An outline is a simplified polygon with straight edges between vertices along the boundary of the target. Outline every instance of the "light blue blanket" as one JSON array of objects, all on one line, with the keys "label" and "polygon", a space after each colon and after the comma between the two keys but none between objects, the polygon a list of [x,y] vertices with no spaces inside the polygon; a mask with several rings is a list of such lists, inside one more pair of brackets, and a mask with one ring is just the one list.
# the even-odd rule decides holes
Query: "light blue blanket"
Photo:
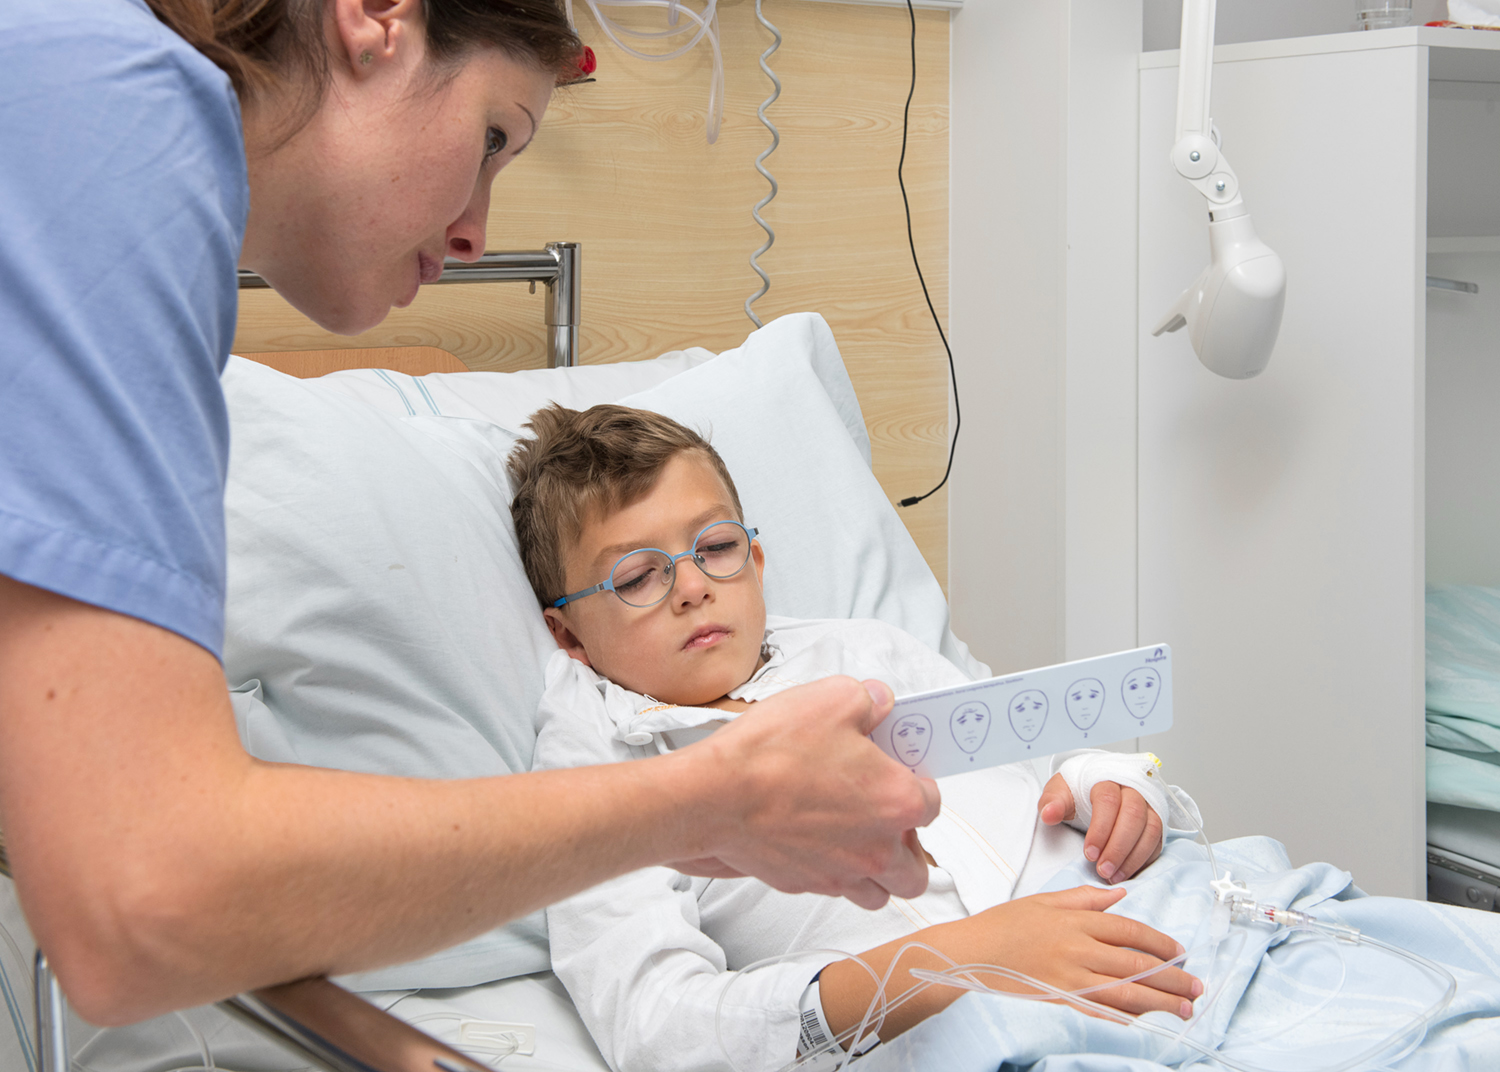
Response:
[{"label": "light blue blanket", "polygon": [[1500,812],[1500,590],[1473,586],[1429,585],[1426,597],[1426,690],[1427,796],[1430,801]]},{"label": "light blue blanket", "polygon": [[[1274,931],[1269,926],[1234,924],[1211,965],[1205,949],[1187,966],[1207,987],[1191,1037],[1250,1066],[1290,1072],[1330,1068],[1359,1054],[1433,1003],[1444,987],[1423,969],[1376,949]],[[1351,926],[1387,943],[1413,950],[1448,967],[1458,981],[1457,996],[1430,1028],[1421,1046],[1408,1054],[1390,1053],[1366,1067],[1451,1072],[1500,1070],[1500,915],[1410,900],[1364,896],[1352,883],[1348,874],[1324,863],[1292,869],[1280,843],[1259,836],[1216,844],[1217,864],[1248,884],[1256,898]],[[1088,1017],[1067,1008],[1015,998],[970,994],[930,1020],[874,1051],[858,1064],[859,1072],[987,1072],[1030,1068],[1040,1072],[1158,1072],[1190,1063],[1197,1054],[1139,1029]],[[1192,951],[1209,942],[1210,874],[1202,845],[1178,838],[1142,876],[1125,884],[1129,893],[1115,910],[1167,932]],[[1082,863],[1061,873],[1048,888],[1061,889],[1091,881]],[[1151,1019],[1178,1032],[1185,1025],[1173,1017],[1150,1013]]]}]

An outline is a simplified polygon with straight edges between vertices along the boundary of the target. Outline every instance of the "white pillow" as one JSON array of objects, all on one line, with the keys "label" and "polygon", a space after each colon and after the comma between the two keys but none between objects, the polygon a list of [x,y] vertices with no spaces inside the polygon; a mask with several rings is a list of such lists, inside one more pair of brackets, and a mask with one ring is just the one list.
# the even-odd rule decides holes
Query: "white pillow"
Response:
[{"label": "white pillow", "polygon": [[[319,378],[320,388],[345,394],[393,416],[426,414],[484,419],[518,433],[530,415],[551,401],[579,410],[641,391],[714,358],[713,352],[697,347],[665,354],[653,360],[499,374],[482,372],[438,373],[415,377],[387,370],[365,369],[339,371]],[[857,396],[837,349],[830,345],[817,347],[806,355],[868,467],[870,463],[870,442]]]},{"label": "white pillow", "polygon": [[767,556],[766,599],[771,614],[808,618],[877,618],[898,626],[928,644],[975,678],[989,673],[951,633],[948,607],[939,585],[885,493],[864,462],[814,369],[843,365],[830,330],[820,315],[804,313],[785,316],[752,334],[741,348],[619,402],[660,412],[700,431],[722,456],[736,484],[749,526],[757,527]]},{"label": "white pillow", "polygon": [[[618,401],[659,410],[708,432],[734,474],[751,524],[761,527],[769,560],[767,598],[773,613],[810,617],[877,617],[905,628],[975,675],[985,671],[951,635],[942,592],[871,473],[862,416],[827,325],[816,315],[799,313],[754,333],[743,347],[703,363],[693,353],[601,371],[599,366],[514,374],[462,373],[418,378],[361,372],[302,381],[235,357],[223,377],[231,417],[232,451],[226,503],[229,563],[225,665],[242,737],[253,754],[272,760],[421,777],[470,777],[528,769],[544,661],[553,648],[516,552],[503,461],[528,415],[553,395],[576,407],[617,399],[608,393],[627,384],[656,386]],[[348,980],[357,990],[467,986],[549,967],[541,913],[431,957]],[[431,411],[407,415],[402,398],[432,402]]]},{"label": "white pillow", "polygon": [[[516,553],[501,462],[512,438],[496,425],[457,418],[387,416],[360,402],[251,362],[232,359],[222,379],[230,405],[232,444],[226,511],[229,556],[225,665],[242,738],[251,752],[265,759],[361,771],[444,778],[496,775],[528,769],[534,740],[531,720],[541,693],[540,663],[554,649]],[[352,982],[359,989],[463,986],[549,967],[541,912],[420,962],[363,976]]]}]

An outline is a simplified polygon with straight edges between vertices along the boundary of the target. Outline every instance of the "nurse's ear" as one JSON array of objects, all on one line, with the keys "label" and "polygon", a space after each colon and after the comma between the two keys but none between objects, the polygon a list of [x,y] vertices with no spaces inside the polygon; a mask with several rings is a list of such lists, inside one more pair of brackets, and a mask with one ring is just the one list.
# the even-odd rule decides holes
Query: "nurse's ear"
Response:
[{"label": "nurse's ear", "polygon": [[387,71],[393,66],[405,68],[413,66],[422,58],[425,45],[422,0],[333,0],[333,29],[329,46],[348,66],[357,79]]}]

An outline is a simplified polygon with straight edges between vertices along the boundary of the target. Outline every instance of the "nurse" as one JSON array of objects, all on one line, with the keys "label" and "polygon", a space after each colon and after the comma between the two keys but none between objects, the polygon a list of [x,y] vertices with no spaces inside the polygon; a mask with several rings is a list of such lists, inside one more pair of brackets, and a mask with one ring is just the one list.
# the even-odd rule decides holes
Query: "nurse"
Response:
[{"label": "nurse", "polygon": [[907,833],[936,816],[938,793],[864,739],[892,706],[887,689],[836,678],[784,694],[701,744],[645,763],[469,781],[421,781],[258,763],[241,750],[222,672],[227,422],[219,380],[235,328],[237,264],[257,271],[315,322],[350,334],[372,326],[438,276],[444,258],[481,255],[492,179],[534,139],[554,85],[577,75],[582,49],[553,0],[6,0],[0,7],[0,819],[26,916],[78,1010],[94,1023],[117,1024],[309,974],[349,972],[419,957],[629,869],[660,863],[706,875],[753,874],[784,890],[838,893],[870,908],[925,887],[925,867]]}]

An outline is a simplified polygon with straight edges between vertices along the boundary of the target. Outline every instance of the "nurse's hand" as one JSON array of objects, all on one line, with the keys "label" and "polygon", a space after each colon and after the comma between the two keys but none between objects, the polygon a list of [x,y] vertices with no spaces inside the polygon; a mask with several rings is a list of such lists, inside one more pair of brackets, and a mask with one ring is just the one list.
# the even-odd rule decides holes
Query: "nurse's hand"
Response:
[{"label": "nurse's hand", "polygon": [[891,711],[894,696],[885,684],[835,676],[792,689],[762,701],[708,738],[666,757],[696,764],[698,776],[716,780],[714,794],[730,805],[692,815],[704,829],[704,854],[669,864],[682,872],[713,877],[753,875],[781,891],[840,895],[869,910],[883,906],[890,896],[915,897],[927,887],[926,865],[914,831],[935,819],[940,805],[937,787],[885,755],[867,736]]},{"label": "nurse's hand", "polygon": [[[1092,813],[1084,845],[1084,856],[1095,863],[1098,874],[1107,882],[1123,881],[1157,858],[1162,848],[1163,836],[1161,820],[1139,792],[1114,782],[1098,782],[1090,793]],[[1075,800],[1062,775],[1053,775],[1045,786],[1037,807],[1041,820],[1050,826],[1076,816]]]}]

